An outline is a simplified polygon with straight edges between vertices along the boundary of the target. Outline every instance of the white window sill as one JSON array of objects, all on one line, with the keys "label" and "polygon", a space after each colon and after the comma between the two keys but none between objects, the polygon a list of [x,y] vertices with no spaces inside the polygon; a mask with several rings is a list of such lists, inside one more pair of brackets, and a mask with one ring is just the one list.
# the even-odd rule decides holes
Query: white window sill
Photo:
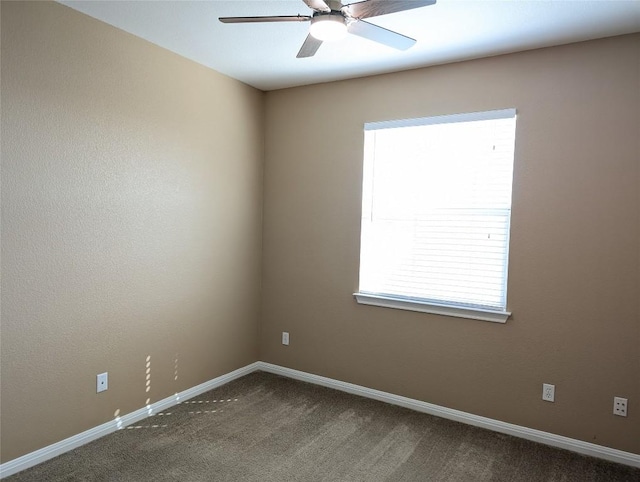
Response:
[{"label": "white window sill", "polygon": [[421,312],[463,318],[500,323],[505,323],[511,313],[504,311],[496,311],[477,308],[457,307],[397,298],[358,292],[353,294],[359,304],[363,304],[389,308]]}]

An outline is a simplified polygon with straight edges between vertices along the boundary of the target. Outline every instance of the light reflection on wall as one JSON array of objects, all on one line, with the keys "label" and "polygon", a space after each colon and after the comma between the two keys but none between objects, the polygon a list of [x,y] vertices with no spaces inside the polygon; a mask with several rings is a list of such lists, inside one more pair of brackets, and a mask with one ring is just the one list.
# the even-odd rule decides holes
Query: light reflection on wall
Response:
[{"label": "light reflection on wall", "polygon": [[[151,387],[151,355],[147,355],[145,361],[145,390],[146,399],[144,404],[147,412],[147,422],[160,422],[159,417],[162,417],[162,422],[167,421],[166,417],[173,415],[173,412],[161,412],[154,414],[151,404],[151,399],[150,395]],[[189,415],[198,415],[219,413],[224,411],[220,404],[232,402],[237,402],[239,398],[223,398],[208,400],[193,400],[181,401],[179,393],[175,391],[175,399],[177,405],[185,404],[196,405],[217,404],[216,409],[203,409],[203,408],[186,412]],[[168,428],[168,423],[152,423],[135,425],[133,424],[123,428],[123,422],[120,416],[120,408],[114,412],[114,417],[116,424],[118,430],[126,428],[128,430],[145,429]],[[174,381],[177,382],[179,377],[179,353],[176,353],[174,359]]]},{"label": "light reflection on wall", "polygon": [[[149,354],[146,358],[146,370],[145,393],[149,393],[151,389],[151,357]],[[152,415],[152,409],[150,403],[151,399],[152,398],[148,397],[145,402],[147,409],[148,415]]]},{"label": "light reflection on wall", "polygon": [[118,430],[122,429],[122,421],[120,415],[120,409],[116,409],[116,410],[114,413],[114,417],[116,424],[116,429]]}]

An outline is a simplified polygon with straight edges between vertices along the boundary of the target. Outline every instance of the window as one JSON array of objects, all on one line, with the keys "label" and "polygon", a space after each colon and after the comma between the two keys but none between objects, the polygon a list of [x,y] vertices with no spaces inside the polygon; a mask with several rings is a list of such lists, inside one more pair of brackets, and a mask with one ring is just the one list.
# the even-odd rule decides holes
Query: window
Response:
[{"label": "window", "polygon": [[509,239],[516,114],[514,109],[365,124],[360,276],[359,292],[354,295],[359,303],[501,322],[505,322],[510,314],[506,310]]}]

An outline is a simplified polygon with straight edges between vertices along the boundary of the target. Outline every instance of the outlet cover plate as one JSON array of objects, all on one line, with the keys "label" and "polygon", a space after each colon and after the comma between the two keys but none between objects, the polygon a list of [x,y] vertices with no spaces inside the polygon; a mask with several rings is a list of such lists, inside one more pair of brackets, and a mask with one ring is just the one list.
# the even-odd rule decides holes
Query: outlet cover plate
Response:
[{"label": "outlet cover plate", "polygon": [[543,388],[542,399],[545,401],[554,402],[555,396],[555,385],[543,383]]},{"label": "outlet cover plate", "polygon": [[627,415],[627,407],[628,401],[626,398],[618,397],[614,397],[614,401],[613,414],[616,415],[626,417]]},{"label": "outlet cover plate", "polygon": [[99,393],[107,390],[108,388],[108,372],[104,372],[106,373],[98,374],[97,377],[97,393]]}]

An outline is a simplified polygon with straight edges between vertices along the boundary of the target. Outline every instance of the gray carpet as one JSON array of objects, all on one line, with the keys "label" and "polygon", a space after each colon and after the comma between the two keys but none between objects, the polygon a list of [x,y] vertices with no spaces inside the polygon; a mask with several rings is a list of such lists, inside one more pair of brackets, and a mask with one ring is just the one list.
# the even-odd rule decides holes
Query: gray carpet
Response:
[{"label": "gray carpet", "polygon": [[363,398],[265,373],[256,372],[96,441],[6,479],[11,482],[34,481],[260,481],[517,481],[640,481],[640,470],[587,457]]}]

